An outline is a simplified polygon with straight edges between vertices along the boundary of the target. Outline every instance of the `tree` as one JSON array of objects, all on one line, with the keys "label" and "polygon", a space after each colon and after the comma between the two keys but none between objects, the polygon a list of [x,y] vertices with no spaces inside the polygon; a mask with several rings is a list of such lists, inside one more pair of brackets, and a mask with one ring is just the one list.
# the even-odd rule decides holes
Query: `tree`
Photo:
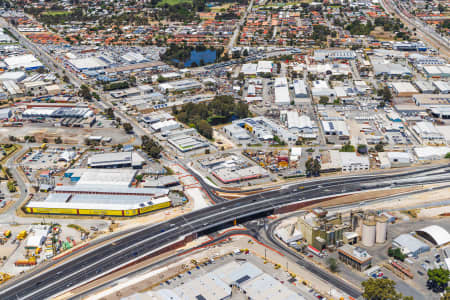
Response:
[{"label": "tree", "polygon": [[135,179],[139,182],[141,182],[143,179],[143,175],[141,174],[137,175],[136,175]]},{"label": "tree", "polygon": [[357,149],[358,153],[363,154],[367,154],[368,150],[368,149],[367,145],[359,144],[361,145],[358,145]]},{"label": "tree", "polygon": [[401,293],[397,292],[395,288],[396,283],[393,280],[381,278],[379,279],[370,278],[370,279],[363,282],[362,283],[364,290],[363,294],[363,298],[369,300],[404,300],[411,299],[408,297],[403,297]]},{"label": "tree", "polygon": [[375,146],[375,150],[378,152],[384,152],[384,147],[382,143],[380,142]]},{"label": "tree", "polygon": [[28,139],[28,142],[32,143],[36,142],[36,140],[34,136],[30,136]]},{"label": "tree", "polygon": [[243,54],[244,57],[248,56],[249,54],[247,49],[244,49]]},{"label": "tree", "polygon": [[105,109],[104,113],[107,118],[110,119],[115,119],[115,117],[114,112],[112,108],[108,108],[106,109]]},{"label": "tree", "polygon": [[445,156],[446,159],[450,159],[450,152],[448,152]]},{"label": "tree", "polygon": [[18,139],[14,136],[10,135],[8,138],[9,140],[13,142],[17,140]]},{"label": "tree", "polygon": [[329,97],[325,96],[321,96],[319,102],[320,104],[324,105],[328,104],[329,100]]},{"label": "tree", "polygon": [[309,158],[305,163],[306,172],[308,176],[318,176],[320,175],[321,165],[319,160],[317,159]]},{"label": "tree", "polygon": [[345,144],[341,147],[340,152],[355,152],[355,147],[352,145],[348,143],[346,144]]},{"label": "tree", "polygon": [[393,97],[392,98],[392,94],[390,90],[386,85],[383,89],[382,95],[384,100],[387,101],[392,101]]},{"label": "tree", "polygon": [[428,270],[427,275],[428,275],[428,279],[434,283],[432,284],[438,288],[438,289],[443,290],[448,286],[449,277],[450,275],[450,271],[445,269],[440,268],[438,269],[434,269]]},{"label": "tree", "polygon": [[48,139],[47,138],[43,138],[42,142],[44,143],[48,143]]},{"label": "tree", "polygon": [[61,137],[56,137],[55,139],[55,143],[58,144],[62,144],[63,142]]},{"label": "tree", "polygon": [[147,136],[142,136],[141,139],[142,140],[141,147],[143,151],[153,158],[159,158],[162,150],[162,147],[155,141]]},{"label": "tree", "polygon": [[127,134],[131,134],[133,131],[133,126],[129,123],[124,123],[123,126],[124,129]]},{"label": "tree", "polygon": [[86,100],[91,100],[92,98],[92,96],[90,90],[88,86],[83,84],[80,88],[79,93],[78,93],[80,97],[82,97]]},{"label": "tree", "polygon": [[213,135],[213,130],[211,126],[208,122],[204,120],[200,120],[199,122],[198,120],[197,126],[196,126],[199,133],[205,137],[209,139],[212,139]]},{"label": "tree", "polygon": [[337,262],[335,258],[329,258],[327,261],[328,266],[331,272],[338,272],[339,270],[339,266],[338,268]]}]

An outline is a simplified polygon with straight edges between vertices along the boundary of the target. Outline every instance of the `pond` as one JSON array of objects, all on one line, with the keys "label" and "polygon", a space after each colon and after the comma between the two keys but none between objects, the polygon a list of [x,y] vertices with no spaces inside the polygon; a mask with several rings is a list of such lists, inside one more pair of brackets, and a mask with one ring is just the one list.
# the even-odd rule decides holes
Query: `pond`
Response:
[{"label": "pond", "polygon": [[[206,49],[208,50],[200,51],[192,50],[190,54],[190,55],[189,59],[184,62],[184,66],[187,67],[191,67],[194,62],[199,66],[202,59],[205,65],[206,64],[212,63],[216,61],[216,50]],[[179,60],[175,59],[174,60],[175,62],[179,62]]]}]

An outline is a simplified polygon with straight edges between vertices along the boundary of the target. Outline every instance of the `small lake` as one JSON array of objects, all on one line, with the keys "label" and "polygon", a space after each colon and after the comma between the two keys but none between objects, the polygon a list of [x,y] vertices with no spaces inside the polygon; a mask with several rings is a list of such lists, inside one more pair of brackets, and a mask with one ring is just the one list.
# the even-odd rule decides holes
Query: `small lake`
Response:
[{"label": "small lake", "polygon": [[[216,50],[206,49],[208,50],[200,51],[193,50],[190,54],[190,58],[186,61],[184,62],[184,66],[187,67],[191,67],[191,65],[195,62],[199,67],[200,65],[200,61],[203,60],[204,64],[214,63],[216,60]],[[179,62],[179,60],[175,60],[173,61]]]}]

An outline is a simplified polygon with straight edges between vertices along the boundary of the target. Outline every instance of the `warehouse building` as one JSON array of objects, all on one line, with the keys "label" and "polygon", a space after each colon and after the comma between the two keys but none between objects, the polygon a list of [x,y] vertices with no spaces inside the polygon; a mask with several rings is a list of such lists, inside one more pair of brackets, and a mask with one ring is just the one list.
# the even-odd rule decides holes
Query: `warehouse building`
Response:
[{"label": "warehouse building", "polygon": [[416,257],[420,254],[426,252],[430,250],[430,247],[426,244],[413,236],[410,234],[401,234],[401,235],[392,240],[392,246],[401,250],[403,254],[408,255],[410,255]]},{"label": "warehouse building", "polygon": [[334,121],[327,121],[323,120],[321,121],[323,130],[325,135],[338,135],[340,140],[347,140],[350,138],[350,134],[347,125],[345,121],[338,120]]},{"label": "warehouse building", "polygon": [[423,69],[424,73],[427,78],[446,78],[450,77],[450,66],[446,65],[440,66],[430,65],[432,66],[424,66]]},{"label": "warehouse building", "polygon": [[411,76],[412,74],[408,67],[403,66],[399,64],[389,63],[374,63],[373,66],[375,76],[385,76],[396,77]]},{"label": "warehouse building", "polygon": [[450,147],[445,146],[435,147],[428,146],[424,147],[415,147],[414,149],[414,153],[419,160],[438,160],[444,158],[446,154],[450,152]]},{"label": "warehouse building", "polygon": [[239,144],[246,144],[250,142],[251,141],[251,137],[248,133],[248,131],[241,127],[236,124],[232,123],[234,124],[230,124],[223,127],[224,132],[235,142]]},{"label": "warehouse building", "polygon": [[356,52],[352,50],[340,49],[330,49],[324,50],[320,49],[322,50],[315,50],[314,53],[313,59],[317,61],[332,60],[352,60],[356,58]]},{"label": "warehouse building", "polygon": [[313,125],[311,120],[308,116],[304,115],[300,116],[299,115],[297,111],[282,111],[281,114],[282,118],[284,118],[288,129],[294,132],[301,133],[305,133],[312,134],[313,132]]},{"label": "warehouse building", "polygon": [[12,117],[12,112],[10,108],[2,108],[4,109],[0,109],[0,120],[6,120]]},{"label": "warehouse building", "polygon": [[158,177],[155,179],[146,179],[146,181],[142,183],[143,187],[146,188],[167,188],[177,186],[180,184],[178,177],[170,175],[168,176],[164,176]]},{"label": "warehouse building", "polygon": [[17,71],[13,72],[5,72],[1,74],[0,75],[0,81],[6,81],[10,80],[16,82],[16,83],[19,82],[23,81],[26,77],[26,73],[22,71]]},{"label": "warehouse building", "polygon": [[256,76],[257,72],[257,70],[258,64],[252,63],[246,63],[248,64],[243,64],[241,68],[240,73],[241,73],[245,76]]},{"label": "warehouse building", "polygon": [[441,134],[431,122],[420,122],[413,126],[413,130],[419,135],[421,139],[431,141],[436,141],[441,140],[444,138]]},{"label": "warehouse building", "polygon": [[306,84],[304,80],[299,79],[295,79],[293,82],[294,94],[296,98],[307,98],[309,97]]},{"label": "warehouse building", "polygon": [[317,97],[324,96],[331,97],[335,96],[336,92],[333,88],[330,88],[327,81],[323,80],[317,80],[313,82],[313,86],[311,89],[311,91],[312,95]]},{"label": "warehouse building", "polygon": [[168,140],[169,144],[173,146],[179,151],[184,153],[198,149],[209,147],[209,144],[196,137],[191,136],[182,134],[178,136],[169,138]]},{"label": "warehouse building", "polygon": [[88,166],[92,168],[123,168],[127,167],[138,168],[142,168],[143,164],[144,164],[145,160],[138,152],[133,151],[131,152],[121,152],[107,153],[97,154],[91,155],[88,159]]},{"label": "warehouse building", "polygon": [[450,95],[446,94],[417,94],[412,96],[412,100],[417,104],[415,105],[427,108],[442,106],[450,106]]},{"label": "warehouse building", "polygon": [[431,113],[433,117],[443,119],[450,119],[450,105],[449,107],[445,107],[439,106],[441,107],[432,107],[431,109]]},{"label": "warehouse building", "polygon": [[433,85],[436,87],[437,91],[441,94],[449,94],[450,92],[450,83],[445,81],[432,81]]},{"label": "warehouse building", "polygon": [[414,161],[414,159],[410,153],[406,152],[379,152],[378,155],[380,162],[380,167],[382,168],[386,168],[405,167],[410,166]]},{"label": "warehouse building", "polygon": [[450,233],[442,227],[437,225],[431,225],[416,231],[417,234],[431,243],[438,247],[446,245],[450,243]]},{"label": "warehouse building", "polygon": [[169,120],[161,121],[151,124],[151,129],[156,132],[164,132],[173,130],[177,129],[181,127],[180,123],[172,119]]},{"label": "warehouse building", "polygon": [[273,71],[273,62],[271,61],[258,61],[257,67],[256,74],[261,76],[262,75],[271,75]]},{"label": "warehouse building", "polygon": [[124,187],[129,187],[132,183],[137,172],[136,170],[128,169],[123,169],[119,170],[115,169],[102,169],[79,168],[75,169],[69,169],[64,173],[64,177],[69,178],[73,182],[83,185],[110,185]]},{"label": "warehouse building", "polygon": [[372,262],[372,256],[368,254],[368,252],[362,248],[353,246],[348,244],[345,244],[337,249],[338,253],[339,260],[359,271],[363,271],[367,269],[371,266]]},{"label": "warehouse building", "polygon": [[202,88],[202,84],[198,81],[193,79],[183,79],[185,80],[181,80],[164,83],[159,84],[159,88],[163,93],[174,92],[179,92],[184,91],[201,89]]},{"label": "warehouse building", "polygon": [[109,65],[106,61],[98,57],[96,57],[92,56],[92,57],[69,59],[68,62],[73,68],[80,72],[85,71],[91,71],[103,69],[107,68]]},{"label": "warehouse building", "polygon": [[250,167],[237,169],[229,168],[222,168],[212,171],[212,175],[225,184],[245,181],[269,176],[268,172],[264,169],[259,166],[252,166]]},{"label": "warehouse building", "polygon": [[11,70],[21,69],[28,70],[36,70],[34,69],[44,68],[44,66],[34,55],[30,54],[24,54],[26,55],[21,55],[6,57],[4,60],[5,64],[6,64],[8,69]]},{"label": "warehouse building", "polygon": [[93,112],[90,108],[82,107],[62,107],[52,106],[48,107],[42,106],[36,106],[38,107],[33,107],[26,110],[22,112],[22,117],[25,118],[80,118],[85,119],[93,116]]},{"label": "warehouse building", "polygon": [[274,90],[274,100],[276,105],[289,105],[291,101],[290,96],[287,79],[286,77],[277,77],[276,79],[275,77]]},{"label": "warehouse building", "polygon": [[22,89],[12,80],[6,80],[4,81],[3,82],[3,86],[4,88],[11,97],[22,97],[24,94]]},{"label": "warehouse building", "polygon": [[418,92],[414,86],[409,82],[395,82],[391,83],[394,93],[399,97],[409,97],[413,95],[418,93]]},{"label": "warehouse building", "polygon": [[421,93],[428,94],[433,94],[436,89],[433,85],[433,83],[429,81],[428,81],[419,80],[414,82],[415,86],[418,88]]},{"label": "warehouse building", "polygon": [[[347,172],[362,171],[369,170],[370,166],[370,162],[368,156],[359,155],[358,156],[356,152],[338,152],[340,156],[340,160],[343,172]],[[329,152],[334,151],[333,149]]]}]

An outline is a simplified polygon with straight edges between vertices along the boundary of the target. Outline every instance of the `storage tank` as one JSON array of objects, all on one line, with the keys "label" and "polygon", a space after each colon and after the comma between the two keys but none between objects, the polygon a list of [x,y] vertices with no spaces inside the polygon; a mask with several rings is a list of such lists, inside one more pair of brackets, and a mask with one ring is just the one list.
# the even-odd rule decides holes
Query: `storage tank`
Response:
[{"label": "storage tank", "polygon": [[376,243],[382,243],[386,242],[387,238],[387,221],[388,221],[387,217],[383,216],[378,216],[375,218],[376,222]]},{"label": "storage tank", "polygon": [[373,217],[369,217],[363,221],[362,228],[362,245],[367,247],[371,247],[375,244],[376,236],[376,223]]}]

